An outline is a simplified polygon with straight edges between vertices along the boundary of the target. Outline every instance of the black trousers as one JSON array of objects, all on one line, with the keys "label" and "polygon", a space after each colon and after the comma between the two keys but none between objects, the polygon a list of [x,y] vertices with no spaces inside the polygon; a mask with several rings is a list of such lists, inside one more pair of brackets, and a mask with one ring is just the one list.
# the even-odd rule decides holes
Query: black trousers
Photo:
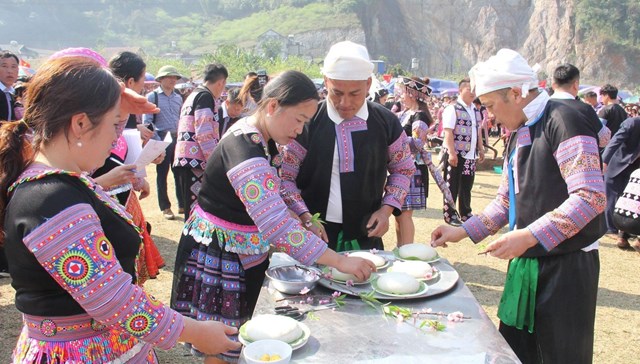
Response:
[{"label": "black trousers", "polygon": [[191,209],[196,201],[201,187],[204,170],[200,169],[193,169],[189,167],[175,167],[173,171],[175,175],[177,175],[180,181],[180,189],[177,193],[182,195],[182,199],[184,204],[184,209],[185,213],[184,215],[185,221],[189,218]]},{"label": "black trousers", "polygon": [[[475,160],[467,160],[458,154],[458,163],[455,167],[450,165],[448,161],[449,152],[445,152],[443,156],[444,166],[443,176],[451,192],[454,202],[458,201],[458,211],[463,221],[472,216],[471,201],[471,191],[475,177]],[[443,202],[446,206],[446,201]]]},{"label": "black trousers", "polygon": [[[171,168],[175,184],[175,192],[177,199],[179,208],[184,208],[184,201],[183,196],[180,192],[182,189],[180,185],[181,183],[179,176],[177,176],[173,167],[173,164],[175,153],[177,134],[175,132],[171,132],[173,142],[166,148],[166,155],[162,163],[156,165],[156,171],[157,175],[156,180],[158,198],[158,202],[160,210],[163,210],[171,208],[171,203],[168,196],[167,188],[167,179],[170,168]],[[158,135],[162,141],[168,132],[166,131],[158,131]]]},{"label": "black trousers", "polygon": [[[331,222],[327,222],[324,226],[329,240],[328,247],[336,251],[338,239],[338,235],[343,229],[342,224],[335,223]],[[378,237],[365,237],[367,236],[357,239],[360,246],[362,250],[372,249],[384,250],[382,238]]]},{"label": "black trousers", "polygon": [[500,323],[499,330],[523,364],[554,363],[566,363],[577,364],[592,363],[596,304],[600,265],[598,250],[593,250],[588,252],[579,251],[566,254],[539,258],[539,276],[536,300],[534,331],[531,335],[526,329],[522,330]]},{"label": "black trousers", "polygon": [[4,247],[0,246],[0,272],[8,272],[8,263],[4,249]]}]

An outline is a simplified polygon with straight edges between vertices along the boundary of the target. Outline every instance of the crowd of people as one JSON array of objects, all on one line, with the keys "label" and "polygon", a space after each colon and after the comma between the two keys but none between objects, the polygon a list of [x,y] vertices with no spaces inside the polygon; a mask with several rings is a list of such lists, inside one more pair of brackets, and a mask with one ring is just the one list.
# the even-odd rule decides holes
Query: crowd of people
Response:
[{"label": "crowd of people", "polygon": [[[388,230],[390,217],[394,215],[397,247],[417,240],[412,211],[426,209],[430,176],[442,193],[442,224],[431,233],[431,245],[442,246],[469,237],[475,244],[508,224],[510,230],[486,247],[485,253],[510,262],[499,310],[500,332],[523,362],[591,363],[599,268],[598,239],[605,233],[617,234],[619,248],[640,250],[640,242],[631,238],[638,233],[640,144],[640,119],[634,106],[621,107],[615,86],[604,84],[594,104],[590,93],[578,98],[580,70],[566,63],[555,69],[552,90],[539,89],[537,75],[517,52],[505,49],[473,67],[459,84],[457,97],[435,97],[428,78],[400,77],[392,94],[372,81],[373,64],[365,46],[347,41],[333,44],[323,64],[324,88],[319,91],[306,75],[293,70],[269,77],[261,72],[248,74],[242,87],[227,89],[228,70],[220,63],[207,64],[202,71],[202,83],[185,96],[174,89],[184,77],[172,66],[163,66],[155,79],[157,87],[142,97],[147,73],[142,57],[122,51],[107,62],[100,54],[85,48],[70,48],[54,54],[23,87],[26,91],[16,99],[18,57],[8,52],[0,53],[0,80],[7,102],[0,102],[0,229],[0,269],[11,276],[16,306],[23,315],[24,327],[14,351],[14,363],[109,362],[157,362],[153,347],[167,349],[182,341],[206,363],[215,360],[237,361],[240,353],[236,330],[252,316],[272,250],[286,253],[303,264],[323,264],[365,280],[377,269],[370,261],[338,252],[365,249],[384,249],[382,237]],[[185,227],[176,233],[178,243],[170,304],[164,305],[144,290],[145,280],[154,278],[165,263],[154,243],[139,200],[149,195],[150,183],[136,175],[136,165],[124,163],[131,148],[123,134],[126,129],[140,134],[140,144],[153,139],[171,141],[165,152],[155,160],[158,208],[166,219],[175,219],[169,195],[175,194]],[[477,165],[493,147],[488,141],[493,135],[504,141],[503,177],[495,200],[480,213],[471,210],[472,189]],[[176,191],[168,191],[167,177],[172,172]],[[440,165],[434,164],[433,151],[439,152]]]}]

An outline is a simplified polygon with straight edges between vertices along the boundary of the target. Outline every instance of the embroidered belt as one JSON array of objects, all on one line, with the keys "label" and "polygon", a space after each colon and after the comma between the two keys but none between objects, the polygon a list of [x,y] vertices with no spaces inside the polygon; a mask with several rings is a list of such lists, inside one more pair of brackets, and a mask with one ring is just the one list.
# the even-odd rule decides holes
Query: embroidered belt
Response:
[{"label": "embroidered belt", "polygon": [[212,242],[215,234],[218,241],[219,247],[227,251],[239,254],[252,255],[259,255],[267,253],[270,247],[269,243],[263,237],[256,226],[252,225],[242,225],[227,221],[211,214],[205,211],[196,203],[192,209],[191,217],[186,221],[183,231],[183,235],[188,236],[192,236],[197,243],[208,245]]},{"label": "embroidered belt", "polygon": [[34,339],[46,341],[68,341],[96,335],[108,330],[108,328],[97,321],[87,314],[59,317],[48,317],[23,314],[23,321],[28,330],[29,337]]}]

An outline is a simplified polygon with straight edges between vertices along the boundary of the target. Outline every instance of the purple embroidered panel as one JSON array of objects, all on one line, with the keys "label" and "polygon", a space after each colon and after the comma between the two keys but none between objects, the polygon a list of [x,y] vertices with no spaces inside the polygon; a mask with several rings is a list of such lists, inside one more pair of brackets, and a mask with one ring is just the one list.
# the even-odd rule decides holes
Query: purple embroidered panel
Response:
[{"label": "purple embroidered panel", "polygon": [[88,314],[103,325],[113,327],[166,350],[174,346],[184,326],[182,316],[147,293],[140,287],[131,283],[131,276],[124,272],[118,261],[111,243],[106,237],[96,213],[89,204],[77,204],[62,211],[48,220],[24,237],[24,243],[40,263],[55,280],[63,288],[85,309]]},{"label": "purple embroidered panel", "polygon": [[284,146],[282,154],[283,158],[280,170],[280,176],[282,180],[281,191],[281,195],[289,209],[293,211],[298,215],[309,211],[301,196],[301,190],[297,187],[296,180],[299,172],[300,166],[306,155],[307,150],[295,140]]},{"label": "purple embroidered panel", "polygon": [[327,248],[326,243],[310,232],[303,228],[300,222],[289,215],[287,208],[280,195],[280,179],[277,175],[275,168],[271,167],[264,158],[251,158],[239,164],[228,171],[227,175],[237,195],[245,206],[249,215],[257,226],[263,239],[273,244],[277,251],[286,253],[303,264],[312,265],[324,252]]},{"label": "purple embroidered panel", "polygon": [[354,155],[352,133],[354,132],[367,130],[367,125],[366,121],[356,117],[336,125],[336,135],[337,147],[339,158],[339,169],[341,173],[352,172],[354,171]]}]

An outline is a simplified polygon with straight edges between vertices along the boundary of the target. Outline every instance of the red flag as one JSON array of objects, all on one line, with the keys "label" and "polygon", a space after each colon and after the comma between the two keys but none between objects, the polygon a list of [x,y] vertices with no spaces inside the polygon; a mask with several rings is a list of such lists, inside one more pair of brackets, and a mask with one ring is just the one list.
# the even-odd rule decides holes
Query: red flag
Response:
[{"label": "red flag", "polygon": [[30,63],[27,62],[21,58],[20,57],[19,65],[24,67],[31,68],[31,67]]}]

